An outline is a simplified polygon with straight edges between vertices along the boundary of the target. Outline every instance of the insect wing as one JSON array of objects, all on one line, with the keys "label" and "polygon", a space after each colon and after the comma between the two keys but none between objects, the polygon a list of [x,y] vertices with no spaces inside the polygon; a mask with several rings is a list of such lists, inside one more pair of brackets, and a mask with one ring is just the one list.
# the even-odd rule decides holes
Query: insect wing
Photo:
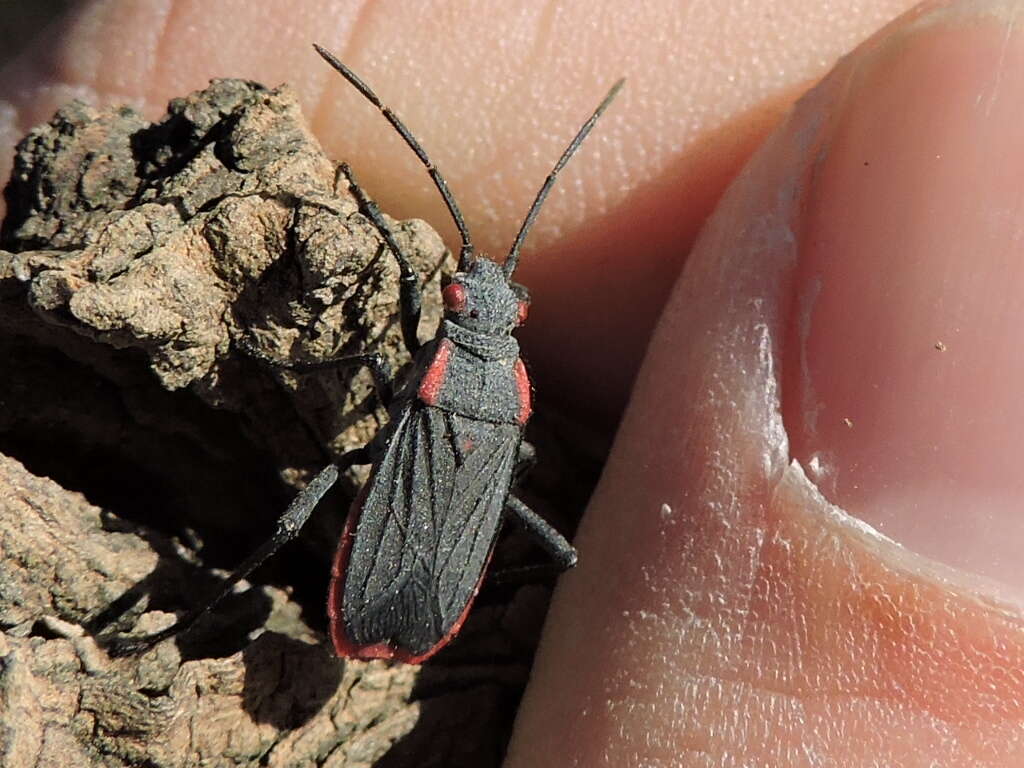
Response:
[{"label": "insect wing", "polygon": [[500,425],[464,417],[414,401],[404,409],[366,487],[354,504],[335,561],[328,606],[334,643],[339,655],[356,658],[393,658],[412,663],[422,661],[448,642],[457,631],[477,591],[499,527],[521,439],[521,429],[515,424]]}]

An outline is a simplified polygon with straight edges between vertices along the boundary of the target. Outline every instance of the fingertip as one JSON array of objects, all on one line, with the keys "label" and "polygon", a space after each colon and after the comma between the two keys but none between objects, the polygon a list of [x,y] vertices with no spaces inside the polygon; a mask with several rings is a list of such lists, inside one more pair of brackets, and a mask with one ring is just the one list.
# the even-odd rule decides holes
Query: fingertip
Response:
[{"label": "fingertip", "polygon": [[[1004,93],[996,74],[1017,69],[1013,22],[980,13],[936,23],[934,17],[907,17],[850,56],[799,104],[728,189],[698,240],[654,334],[608,464],[577,538],[581,565],[561,582],[512,744],[513,765],[609,762],[668,761],[686,755],[798,766],[808,750],[843,765],[872,760],[894,765],[931,757],[969,766],[996,755],[1015,765],[1003,725],[1021,718],[1022,680],[1006,673],[1024,660],[1024,634],[1013,592],[994,589],[981,560],[953,562],[925,545],[951,532],[946,518],[918,518],[917,532],[895,543],[862,522],[873,511],[905,515],[900,492],[926,495],[936,476],[959,484],[946,509],[965,518],[997,512],[978,491],[993,480],[992,467],[1014,463],[985,451],[1008,450],[1015,420],[1005,400],[1018,378],[1014,326],[1016,202],[1018,94]],[[831,448],[836,473],[859,471],[851,459],[881,453],[881,465],[860,469],[859,482],[873,487],[859,501],[822,481],[816,451]],[[978,409],[991,405],[983,435],[1009,412],[1002,444],[957,446],[962,430],[978,427]],[[949,358],[952,315],[974,351]],[[866,427],[855,452],[834,435],[859,428]],[[957,458],[938,469],[931,454],[949,449]],[[1019,498],[1012,476],[1002,478],[1010,498]],[[982,235],[989,258],[969,248]],[[921,440],[936,418],[942,432]],[[977,372],[987,357],[995,379]],[[842,418],[856,401],[851,427]],[[995,523],[985,536],[1010,530]],[[938,734],[948,726],[956,745]]]}]

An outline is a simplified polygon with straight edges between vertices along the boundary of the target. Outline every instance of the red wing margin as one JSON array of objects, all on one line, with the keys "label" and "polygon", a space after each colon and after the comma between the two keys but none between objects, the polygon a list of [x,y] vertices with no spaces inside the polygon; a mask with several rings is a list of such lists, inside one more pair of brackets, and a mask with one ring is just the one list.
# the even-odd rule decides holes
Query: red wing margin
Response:
[{"label": "red wing margin", "polygon": [[353,508],[337,556],[329,601],[335,645],[340,654],[357,658],[396,658],[407,661],[422,660],[452,637],[475,596],[497,534],[521,440],[521,428],[515,424],[495,424],[461,416],[414,401],[404,411],[361,497]]}]

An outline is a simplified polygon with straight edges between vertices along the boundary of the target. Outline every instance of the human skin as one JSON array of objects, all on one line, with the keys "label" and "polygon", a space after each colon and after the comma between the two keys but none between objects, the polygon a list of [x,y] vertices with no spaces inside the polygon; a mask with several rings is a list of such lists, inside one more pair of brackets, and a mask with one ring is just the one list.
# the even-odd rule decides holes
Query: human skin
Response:
[{"label": "human skin", "polygon": [[[799,1],[742,3],[742,11],[704,3],[597,4],[350,5],[322,3],[94,3],[36,45],[0,76],[0,139],[9,143],[73,95],[142,105],[155,116],[168,98],[202,86],[211,75],[293,83],[330,155],[351,159],[362,182],[388,211],[444,225],[444,211],[420,168],[378,115],[310,52],[314,39],[337,53],[398,110],[443,170],[464,209],[479,249],[501,256],[555,156],[614,79],[625,74],[627,87],[566,171],[527,244],[519,274],[535,298],[521,338],[542,400],[566,403],[598,426],[615,420],[628,400],[611,456],[577,538],[581,565],[561,580],[509,753],[508,765],[1018,766],[1024,753],[1024,630],[1017,597],[1024,578],[1017,443],[1024,361],[1018,343],[1024,151],[1024,39],[1014,30],[1020,2],[929,4],[891,22],[911,4],[866,0],[851,8]],[[790,113],[792,100],[829,73]]]}]

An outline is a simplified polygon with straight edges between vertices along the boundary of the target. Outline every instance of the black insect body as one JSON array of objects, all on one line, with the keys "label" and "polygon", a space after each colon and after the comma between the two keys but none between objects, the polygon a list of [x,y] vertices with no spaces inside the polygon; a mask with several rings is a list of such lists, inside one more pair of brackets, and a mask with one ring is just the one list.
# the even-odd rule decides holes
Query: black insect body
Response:
[{"label": "black insect body", "polygon": [[616,83],[561,156],[537,196],[503,265],[475,254],[464,220],[441,175],[403,124],[355,74],[319,45],[319,54],[380,110],[427,167],[463,238],[458,271],[443,291],[445,316],[435,338],[421,347],[417,335],[420,307],[418,277],[377,208],[343,167],[353,193],[400,266],[403,338],[415,361],[412,374],[394,396],[386,362],[377,354],[338,359],[329,363],[369,366],[389,415],[389,423],[366,447],[349,452],[324,470],[299,494],[279,520],[277,533],[234,572],[219,596],[166,630],[145,638],[115,643],[117,653],[135,651],[187,628],[260,563],[297,534],[318,502],[345,469],[358,464],[372,464],[370,477],[351,508],[334,562],[328,600],[331,639],[339,656],[361,659],[384,658],[419,664],[447,644],[459,630],[479,588],[502,521],[507,515],[519,521],[562,569],[575,565],[576,552],[569,542],[509,491],[522,461],[533,452],[523,443],[523,429],[531,413],[531,386],[512,331],[526,319],[529,300],[525,289],[511,281],[522,243],[556,177],[622,86]]},{"label": "black insect body", "polygon": [[[525,314],[525,300],[512,290],[500,266],[487,259],[475,259],[467,273],[460,273],[443,292],[447,314],[437,338],[418,352],[416,372],[390,409],[391,421],[369,447],[373,468],[368,484],[352,509],[334,564],[328,604],[332,639],[339,655],[360,658],[382,657],[417,663],[432,654],[457,632],[479,587],[507,503],[526,422],[531,413],[530,384],[512,331]],[[546,542],[564,568],[575,564],[575,550],[552,529],[545,530]]]}]

